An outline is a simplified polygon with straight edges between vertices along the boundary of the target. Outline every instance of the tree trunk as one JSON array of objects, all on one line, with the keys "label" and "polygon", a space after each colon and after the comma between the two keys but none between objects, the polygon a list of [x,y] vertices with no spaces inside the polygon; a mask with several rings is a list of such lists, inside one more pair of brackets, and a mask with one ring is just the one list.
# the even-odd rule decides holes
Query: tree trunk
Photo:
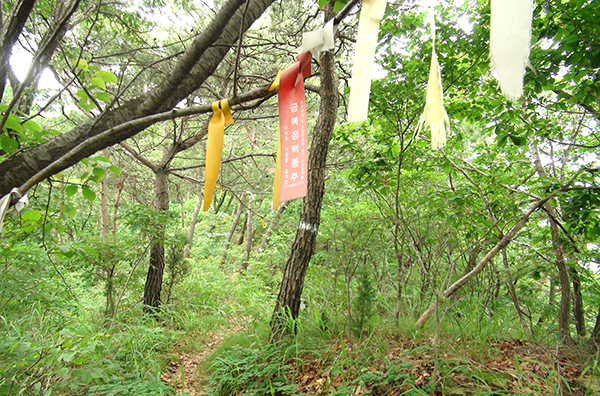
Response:
[{"label": "tree trunk", "polygon": [[19,0],[14,6],[12,14],[5,24],[0,26],[0,30],[5,34],[1,37],[0,48],[0,100],[2,99],[6,84],[6,80],[10,64],[9,62],[13,47],[21,33],[24,26],[35,4],[36,0]]},{"label": "tree trunk", "polygon": [[507,255],[506,248],[501,249],[502,256],[502,260],[506,275],[506,283],[508,291],[518,316],[523,332],[530,334],[530,331],[525,320],[524,321],[524,316],[519,303],[514,286]]},{"label": "tree trunk", "polygon": [[233,235],[238,224],[240,219],[243,207],[243,196],[241,196],[239,204],[233,221],[228,234],[225,244],[221,259],[220,265],[220,269],[223,270],[227,255],[227,252],[230,246]]},{"label": "tree trunk", "polygon": [[[197,224],[199,214],[202,208],[202,184],[198,183],[197,186],[197,200],[196,204],[189,227],[188,231],[187,240],[184,250],[183,258],[185,259],[189,258],[193,241],[195,230],[196,222]],[[202,176],[201,167],[197,178],[200,180]]]},{"label": "tree trunk", "polygon": [[127,178],[126,174],[122,172],[121,174],[117,195],[114,206],[113,215],[112,230],[113,234],[116,234],[118,229],[118,216],[121,198],[125,183],[126,178]]},{"label": "tree trunk", "polygon": [[248,213],[246,213],[239,236],[236,243],[238,245],[242,245],[244,241],[245,234],[247,226],[248,218]]},{"label": "tree trunk", "polygon": [[277,227],[280,216],[284,212],[288,205],[289,201],[286,201],[282,203],[281,202],[278,209],[271,221],[268,228],[266,233],[264,235],[258,248],[258,253],[262,253],[266,247],[274,230]]},{"label": "tree trunk", "polygon": [[573,296],[574,302],[573,313],[576,325],[577,335],[581,337],[585,336],[586,332],[585,325],[584,313],[581,288],[581,284],[579,275],[576,269],[572,267],[569,267],[568,270],[571,276],[572,281],[573,285]]},{"label": "tree trunk", "polygon": [[[109,224],[108,214],[107,191],[107,187],[108,181],[107,179],[108,175],[106,172],[101,181],[100,202],[100,211],[101,229],[100,236],[103,237],[109,234],[110,229]],[[103,155],[108,159],[108,149],[103,149]]]},{"label": "tree trunk", "polygon": [[[154,235],[150,255],[150,262],[144,292],[144,310],[148,313],[157,313],[159,307],[161,302],[161,295],[164,267],[165,250],[164,249],[165,224],[160,224],[158,234]],[[165,216],[169,208],[168,183],[168,175],[162,168],[155,175],[155,207],[157,211],[164,212]]]},{"label": "tree trunk", "polygon": [[113,264],[107,267],[106,294],[106,301],[105,314],[108,316],[113,316],[115,312],[115,304],[113,294],[114,296],[114,274],[116,266],[113,261]]},{"label": "tree trunk", "polygon": [[[561,343],[568,344],[572,343],[570,332],[570,284],[568,272],[564,257],[564,248],[560,240],[559,228],[557,222],[558,214],[554,207],[547,202],[543,205],[545,210],[548,214],[548,219],[550,226],[552,245],[556,259],[561,289],[561,298],[559,312],[559,337]],[[540,179],[547,179],[547,174],[542,164],[537,146],[534,142],[531,147],[534,158],[534,164]]]},{"label": "tree trunk", "polygon": [[[306,270],[312,255],[320,222],[320,214],[324,192],[325,178],[325,168],[329,145],[337,116],[338,102],[338,80],[335,71],[335,61],[333,52],[328,51],[321,53],[320,59],[321,99],[318,119],[315,128],[309,156],[307,194],[304,198],[298,228],[285,269],[271,322],[271,330],[276,338],[281,337],[286,314],[295,319],[299,316],[300,302]],[[333,2],[325,7],[326,20],[331,18]]]},{"label": "tree trunk", "polygon": [[595,342],[596,344],[600,344],[600,308],[599,308],[594,328],[590,337],[590,340]]},{"label": "tree trunk", "polygon": [[253,193],[248,193],[249,197],[248,207],[247,214],[246,235],[245,254],[241,266],[241,271],[244,272],[247,270],[249,263],[249,259],[250,255],[254,242],[254,232],[252,226],[252,214],[254,199]]},{"label": "tree trunk", "polygon": [[[107,111],[95,119],[80,124],[71,130],[29,150],[16,153],[0,163],[0,196],[7,194],[12,188],[22,186],[36,175],[47,178],[46,173],[39,173],[51,164],[56,163],[47,172],[54,174],[67,168],[98,151],[133,136],[159,120],[150,120],[130,124],[118,130],[110,129],[141,117],[172,110],[174,106],[199,87],[211,76],[240,36],[240,29],[247,30],[263,13],[271,4],[273,0],[249,0],[248,7],[242,7],[244,0],[227,0],[214,18],[180,58],[172,73],[155,89],[143,94],[119,107]],[[100,139],[92,139],[100,133],[112,131]],[[235,104],[233,99],[230,104]]]}]

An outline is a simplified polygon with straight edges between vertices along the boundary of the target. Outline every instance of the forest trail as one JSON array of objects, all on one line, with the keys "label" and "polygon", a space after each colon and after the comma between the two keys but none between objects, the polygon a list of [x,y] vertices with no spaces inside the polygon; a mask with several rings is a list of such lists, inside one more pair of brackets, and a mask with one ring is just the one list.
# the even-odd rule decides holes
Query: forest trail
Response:
[{"label": "forest trail", "polygon": [[[585,363],[581,360],[575,349],[552,351],[531,341],[509,340],[497,341],[489,340],[477,346],[459,338],[446,341],[439,348],[439,373],[435,395],[461,395],[476,394],[480,391],[497,391],[501,394],[520,394],[524,392],[543,395],[557,394],[558,388],[562,389],[561,394],[575,396],[589,395],[600,390],[600,380],[585,374]],[[297,385],[299,394],[322,396],[333,394],[341,387],[351,385],[354,395],[372,394],[376,395],[399,396],[416,386],[425,387],[432,382],[435,368],[434,351],[428,342],[401,336],[389,338],[385,347],[387,351],[384,359],[378,357],[369,368],[349,364],[337,366],[332,364],[335,356],[344,353],[352,354],[356,350],[365,348],[345,338],[342,346],[339,340],[331,344],[329,351],[321,356],[308,355],[290,363],[287,375],[288,381]],[[194,353],[180,353],[178,361],[171,361],[161,378],[175,388],[178,394],[188,394],[192,396],[208,395],[205,383],[208,374],[201,363],[222,344],[226,334],[211,333],[202,350]]]},{"label": "forest trail", "polygon": [[161,379],[175,388],[177,394],[188,394],[192,396],[206,395],[206,390],[203,384],[206,378],[206,372],[201,367],[202,362],[216,350],[220,346],[224,339],[225,333],[217,333],[210,331],[207,339],[202,344],[202,349],[192,353],[178,353],[179,359],[170,361],[167,365],[166,370],[161,373]]}]

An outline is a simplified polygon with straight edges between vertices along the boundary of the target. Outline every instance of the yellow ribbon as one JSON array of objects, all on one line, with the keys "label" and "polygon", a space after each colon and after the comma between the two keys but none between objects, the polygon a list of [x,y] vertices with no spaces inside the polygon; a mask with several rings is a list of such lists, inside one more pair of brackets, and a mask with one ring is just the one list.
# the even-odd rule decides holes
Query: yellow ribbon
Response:
[{"label": "yellow ribbon", "polygon": [[[273,210],[277,210],[279,203],[280,190],[281,178],[281,146],[280,135],[279,122],[278,125],[277,138],[278,136],[277,145],[276,166],[275,170],[273,190],[273,202],[272,204]],[[279,70],[277,75],[274,81],[270,87],[268,91],[272,91],[279,88],[280,77],[282,73],[282,70]]]},{"label": "yellow ribbon", "polygon": [[219,173],[222,156],[224,132],[224,127],[233,124],[232,116],[230,111],[228,99],[224,99],[219,102],[212,103],[213,114],[208,127],[208,135],[206,152],[205,173],[204,205],[203,210],[206,211],[209,209],[211,203]]},{"label": "yellow ribbon", "polygon": [[277,75],[276,76],[276,77],[268,90],[268,91],[272,91],[279,88],[280,78],[283,71],[281,70],[279,70]]}]

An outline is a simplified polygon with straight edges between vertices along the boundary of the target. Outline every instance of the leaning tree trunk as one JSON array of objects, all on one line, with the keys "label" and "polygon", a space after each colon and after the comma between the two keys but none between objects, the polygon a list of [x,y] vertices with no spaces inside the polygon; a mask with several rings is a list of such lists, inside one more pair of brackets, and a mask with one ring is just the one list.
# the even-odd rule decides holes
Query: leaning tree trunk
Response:
[{"label": "leaning tree trunk", "polygon": [[[165,254],[164,245],[164,239],[165,231],[164,224],[159,225],[157,235],[154,235],[150,255],[150,263],[147,275],[144,292],[144,310],[148,313],[156,313],[161,303],[161,295],[164,266],[164,258]],[[168,184],[168,175],[162,167],[155,175],[155,207],[157,211],[168,211],[169,207]]]},{"label": "leaning tree trunk", "polygon": [[[305,274],[314,249],[320,220],[320,214],[324,192],[325,178],[325,168],[329,145],[337,116],[338,102],[338,82],[335,70],[335,61],[333,52],[322,52],[320,58],[321,72],[320,76],[321,82],[321,98],[318,121],[315,127],[308,162],[308,179],[307,194],[304,198],[298,228],[285,269],[271,322],[271,329],[276,338],[281,337],[285,317],[281,314],[290,315],[294,320],[298,317]],[[326,11],[326,19],[331,18],[331,7],[327,6]]]},{"label": "leaning tree trunk", "polygon": [[[198,220],[198,217],[202,207],[202,184],[198,183],[197,188],[197,200],[188,231],[187,240],[184,250],[183,258],[185,259],[189,258],[193,241],[195,230],[196,224]],[[198,180],[200,180],[202,176],[202,172],[200,169],[198,177]]]},{"label": "leaning tree trunk", "polygon": [[277,227],[280,216],[284,212],[288,205],[289,201],[285,201],[279,205],[278,209],[271,221],[266,233],[264,235],[258,248],[258,253],[262,253],[265,249],[270,239],[272,234]]},{"label": "leaning tree trunk", "polygon": [[[448,298],[482,271],[490,260],[494,258],[496,254],[508,245],[519,232],[522,228],[529,220],[530,216],[547,202],[554,197],[556,192],[539,200],[530,206],[527,211],[523,213],[520,219],[509,231],[483,258],[473,269],[455,282],[447,289],[440,293],[439,297],[426,309],[415,324],[415,328],[422,328],[429,320],[436,310],[437,300]],[[564,192],[565,185],[558,190]]]},{"label": "leaning tree trunk", "polygon": [[228,250],[231,244],[231,241],[236,228],[239,222],[244,204],[243,203],[244,196],[242,195],[240,198],[240,202],[236,211],[235,216],[233,221],[226,239],[225,245],[222,254],[220,265],[220,269],[222,270],[224,269],[224,265],[226,261],[227,255]]}]

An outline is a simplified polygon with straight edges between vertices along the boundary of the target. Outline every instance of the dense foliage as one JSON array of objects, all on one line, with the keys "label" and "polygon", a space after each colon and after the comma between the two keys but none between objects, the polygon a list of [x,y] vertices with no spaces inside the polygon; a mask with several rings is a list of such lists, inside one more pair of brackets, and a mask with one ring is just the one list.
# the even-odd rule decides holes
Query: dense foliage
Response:
[{"label": "dense foliage", "polygon": [[[272,211],[271,195],[276,153],[277,104],[268,94],[234,108],[235,125],[226,128],[222,168],[211,210],[200,213],[207,117],[201,112],[150,123],[132,137],[45,178],[29,191],[29,206],[16,216],[6,216],[0,238],[0,395],[169,395],[173,394],[250,395],[464,394],[593,394],[597,393],[600,290],[600,213],[599,158],[600,84],[599,1],[549,0],[536,2],[530,62],[523,98],[513,104],[502,97],[488,64],[489,6],[487,1],[442,2],[435,7],[438,29],[436,49],[441,67],[446,109],[451,121],[447,147],[432,152],[427,131],[418,128],[432,47],[426,8],[413,1],[390,2],[381,26],[368,122],[344,124],[357,17],[350,15],[339,24],[335,55],[342,101],[329,153],[325,189],[316,243],[304,282],[299,317],[282,310],[286,337],[274,339],[268,327],[304,204],[299,199]],[[222,6],[184,1],[103,2],[46,0],[37,1],[10,51],[3,40],[1,104],[0,167],[59,138],[68,139],[83,126],[107,123],[112,110],[138,106],[162,86]],[[270,83],[294,58],[301,32],[320,26],[325,2],[311,4],[288,1],[274,3],[221,61],[217,70],[173,108],[189,108],[249,92]],[[312,76],[306,80],[309,127],[313,130],[319,113],[321,65],[316,57]],[[0,23],[5,39],[15,10],[27,1],[2,1]],[[34,60],[29,78],[22,74],[17,58],[29,52]],[[57,89],[44,87],[50,78],[40,70],[51,71]]]}]

